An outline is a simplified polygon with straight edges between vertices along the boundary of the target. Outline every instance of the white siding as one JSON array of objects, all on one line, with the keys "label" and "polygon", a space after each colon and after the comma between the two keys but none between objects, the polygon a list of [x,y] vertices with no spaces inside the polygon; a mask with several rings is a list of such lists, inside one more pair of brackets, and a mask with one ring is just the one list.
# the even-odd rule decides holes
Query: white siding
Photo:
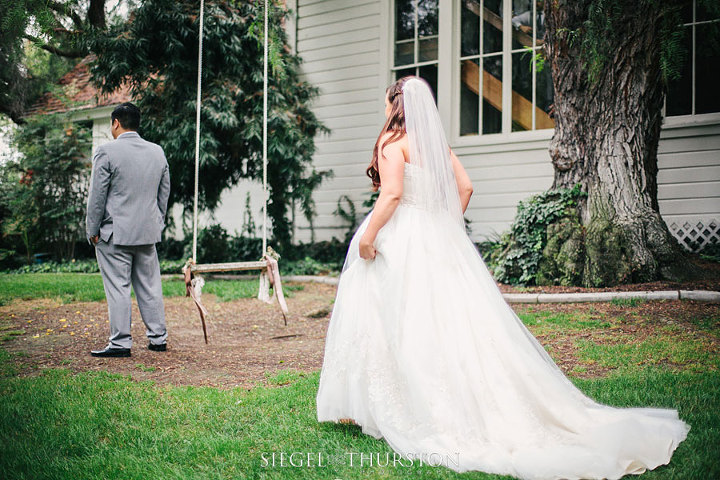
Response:
[{"label": "white siding", "polygon": [[93,147],[93,153],[100,146],[112,140],[113,140],[111,132],[111,120],[110,116],[93,119],[92,135]]},{"label": "white siding", "polygon": [[[308,1],[298,0],[297,51],[303,60],[302,69],[303,79],[320,88],[320,95],[313,103],[313,111],[332,133],[316,138],[315,167],[319,170],[333,169],[334,176],[323,184],[314,196],[318,215],[313,221],[317,240],[343,236],[345,230],[340,219],[334,213],[340,196],[347,195],[357,204],[359,213],[364,213],[360,204],[370,193],[370,182],[364,173],[369,162],[373,146],[384,120],[384,103],[378,92],[380,86],[380,0],[346,0]],[[310,232],[306,221],[299,216],[295,237],[299,241],[309,241]]]},{"label": "white siding", "polygon": [[547,149],[548,140],[539,140],[528,143],[518,144],[500,144],[480,146],[452,146],[466,169],[473,184],[474,193],[465,215],[470,221],[471,235],[474,240],[497,236],[509,227],[516,212],[518,202],[533,194],[538,193],[550,187],[553,180],[553,169]]},{"label": "white siding", "polygon": [[668,225],[682,225],[687,222],[694,225],[700,222],[706,225],[712,220],[720,223],[720,123],[712,124],[680,127],[666,126],[662,132],[658,155],[658,198],[661,214]]},{"label": "white siding", "polygon": [[[243,228],[243,221],[248,191],[250,195],[250,207],[256,228],[256,236],[262,236],[262,219],[263,197],[262,184],[251,180],[243,179],[233,188],[225,191],[222,195],[218,207],[214,213],[208,212],[202,212],[199,216],[199,228],[219,222],[230,234],[239,234]],[[176,208],[174,212],[176,220],[176,225],[180,225],[181,217],[176,216],[182,214],[181,208]],[[258,257],[263,253],[258,252]],[[267,233],[271,235],[271,229]]]}]

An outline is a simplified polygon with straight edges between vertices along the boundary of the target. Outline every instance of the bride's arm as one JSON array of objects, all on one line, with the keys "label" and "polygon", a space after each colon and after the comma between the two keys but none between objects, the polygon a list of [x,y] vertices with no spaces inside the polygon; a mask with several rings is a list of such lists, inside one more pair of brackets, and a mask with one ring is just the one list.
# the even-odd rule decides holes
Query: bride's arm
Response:
[{"label": "bride's arm", "polygon": [[378,160],[378,168],[382,187],[373,209],[373,214],[359,243],[360,256],[365,259],[371,259],[375,257],[375,249],[373,245],[378,232],[388,221],[397,207],[403,192],[404,164],[404,157],[399,142],[384,146]]},{"label": "bride's arm", "polygon": [[459,160],[452,150],[450,150],[451,160],[457,184],[463,213],[466,211],[468,205],[473,192],[472,184],[464,168]]}]

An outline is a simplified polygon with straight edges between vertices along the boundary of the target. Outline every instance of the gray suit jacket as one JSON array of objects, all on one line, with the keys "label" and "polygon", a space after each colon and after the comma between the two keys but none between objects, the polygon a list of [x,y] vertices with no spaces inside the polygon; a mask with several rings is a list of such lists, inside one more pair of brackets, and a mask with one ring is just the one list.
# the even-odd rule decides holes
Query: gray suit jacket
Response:
[{"label": "gray suit jacket", "polygon": [[135,132],[127,132],[115,140],[99,147],[94,155],[87,208],[86,223],[86,231],[88,239],[98,234],[106,243],[112,234],[115,245],[145,245],[159,242],[164,227],[170,187],[169,167],[162,148],[158,145],[144,140]]}]

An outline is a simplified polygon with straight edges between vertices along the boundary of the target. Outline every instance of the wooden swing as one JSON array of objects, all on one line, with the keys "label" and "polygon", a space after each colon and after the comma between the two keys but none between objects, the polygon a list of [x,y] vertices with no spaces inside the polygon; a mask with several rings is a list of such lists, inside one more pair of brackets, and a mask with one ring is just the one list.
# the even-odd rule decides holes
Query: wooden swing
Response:
[{"label": "wooden swing", "polygon": [[205,280],[197,274],[219,272],[260,270],[258,299],[271,304],[269,289],[273,285],[274,295],[281,309],[285,325],[287,325],[287,305],[284,298],[277,260],[279,256],[267,244],[267,205],[268,201],[267,180],[267,129],[268,53],[268,0],[265,0],[264,23],[263,132],[263,196],[264,200],[262,240],[262,259],[258,261],[207,264],[196,264],[197,250],[198,206],[200,141],[201,87],[203,44],[204,10],[204,0],[201,0],[199,23],[198,74],[197,80],[194,191],[193,224],[193,240],[192,257],[182,269],[186,285],[186,295],[192,297],[200,314],[205,342],[208,343],[205,316],[209,313],[200,300],[201,290]]}]

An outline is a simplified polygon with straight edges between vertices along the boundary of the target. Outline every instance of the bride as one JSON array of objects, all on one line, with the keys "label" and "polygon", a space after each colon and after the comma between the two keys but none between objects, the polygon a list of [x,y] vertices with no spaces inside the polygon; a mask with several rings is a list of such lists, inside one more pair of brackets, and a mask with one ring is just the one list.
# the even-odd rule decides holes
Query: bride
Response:
[{"label": "bride", "polygon": [[379,198],[352,238],[344,265],[328,330],[317,398],[317,420],[359,424],[363,433],[385,439],[400,459],[446,458],[445,466],[460,472],[472,470],[511,475],[524,479],[616,479],[667,464],[679,443],[685,439],[691,426],[679,419],[677,410],[657,408],[617,408],[594,402],[571,383],[506,302],[478,252],[464,230],[463,214],[473,190],[467,174],[448,146],[430,88],[422,78],[404,77],[388,87],[385,101],[387,121],[374,148],[372,162],[367,171],[376,190],[381,186]]}]

